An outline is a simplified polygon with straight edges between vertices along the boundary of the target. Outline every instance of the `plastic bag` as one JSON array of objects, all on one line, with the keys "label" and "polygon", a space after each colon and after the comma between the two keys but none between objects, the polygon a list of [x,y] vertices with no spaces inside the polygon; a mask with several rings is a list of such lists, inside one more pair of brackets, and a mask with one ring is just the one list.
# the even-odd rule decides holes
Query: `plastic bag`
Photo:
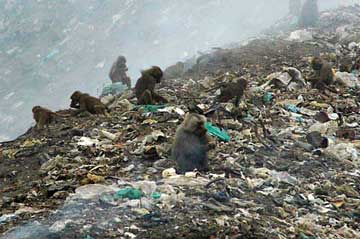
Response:
[{"label": "plastic bag", "polygon": [[205,125],[205,127],[208,131],[208,133],[219,138],[220,139],[226,142],[230,141],[231,138],[230,137],[226,131],[221,129],[217,127],[212,125],[212,123],[208,122]]}]

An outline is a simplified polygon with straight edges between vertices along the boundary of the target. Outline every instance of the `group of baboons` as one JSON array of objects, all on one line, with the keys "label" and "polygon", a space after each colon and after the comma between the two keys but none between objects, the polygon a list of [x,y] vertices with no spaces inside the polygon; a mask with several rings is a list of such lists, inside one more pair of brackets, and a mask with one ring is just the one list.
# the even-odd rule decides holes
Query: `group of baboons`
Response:
[{"label": "group of baboons", "polygon": [[[206,117],[200,114],[194,113],[187,113],[182,123],[177,129],[172,149],[172,156],[177,162],[179,172],[191,171],[195,169],[204,171],[208,168],[207,164],[208,160],[207,152],[211,147],[210,138],[205,127]],[[149,69],[143,71],[134,88],[135,95],[139,104],[149,104],[166,103],[169,101],[155,92],[155,85],[161,82],[164,73],[159,66],[154,66]],[[110,110],[100,100],[100,99],[79,91],[75,91],[70,98],[71,100],[70,107],[77,109],[73,115],[76,115],[82,112],[87,112],[91,114],[98,114],[107,116]],[[313,77],[310,80],[313,87],[322,90],[332,84],[334,80],[334,76],[331,65],[326,61],[318,57],[314,57],[311,62],[311,66],[314,71]],[[237,106],[247,87],[247,81],[242,78],[237,78],[234,82],[230,82],[223,85],[220,90],[220,94],[216,99],[217,102],[228,102],[232,99],[235,106]],[[41,129],[49,124],[58,117],[68,117],[72,115],[65,115],[53,112],[50,110],[36,105],[32,110],[37,129]],[[114,69],[115,62],[110,73],[110,78],[115,79],[130,85],[130,80],[123,71]],[[114,76],[114,72],[121,75],[121,77]]]},{"label": "group of baboons", "polygon": [[[179,166],[179,172],[191,171],[195,169],[202,170],[207,170],[207,155],[209,139],[205,126],[206,120],[204,116],[193,113],[187,113],[183,122],[179,127],[176,134],[173,147],[172,154]],[[43,128],[59,118],[75,116],[82,112],[86,112],[90,114],[98,114],[107,116],[110,110],[100,100],[100,99],[79,91],[75,91],[70,98],[71,100],[70,107],[77,109],[73,114],[67,115],[53,112],[50,110],[40,106],[35,106],[32,110],[34,118],[36,122],[36,128],[39,130]],[[155,85],[161,82],[163,76],[163,72],[159,66],[154,66],[149,69],[142,71],[141,76],[136,83],[134,90],[135,95],[137,99],[137,103],[142,105],[151,104],[166,103],[169,101],[155,92]],[[126,61],[124,57],[120,56],[111,68],[109,76],[113,83],[121,82],[131,88],[131,83],[130,79],[126,74],[127,69],[126,65]],[[233,94],[235,97],[235,93],[227,90],[228,94]]]},{"label": "group of baboons", "polygon": [[[155,93],[155,85],[161,82],[163,75],[161,68],[157,66],[154,66],[149,69],[142,71],[141,76],[136,83],[134,90],[135,96],[136,94],[138,104],[145,105],[161,103],[168,103],[167,99]],[[78,110],[72,115],[78,115],[79,113],[86,112],[93,114],[108,115],[109,109],[97,98],[86,93],[83,93],[79,91],[75,91],[70,98],[71,100],[70,107]],[[35,118],[37,129],[42,129],[53,121],[54,121],[56,117],[66,117],[71,115],[62,115],[40,106],[36,106],[32,109],[34,120]],[[113,65],[110,71],[110,79],[114,82],[121,82],[131,88],[131,80],[126,74],[127,68],[123,68],[124,59],[121,55]],[[119,69],[116,67],[120,66]]]},{"label": "group of baboons", "polygon": [[[182,123],[178,128],[176,132],[172,149],[172,157],[177,163],[179,172],[191,171],[195,169],[202,171],[208,170],[208,151],[211,147],[211,139],[208,135],[205,127],[206,117],[200,114],[194,113],[187,113]],[[154,66],[141,72],[141,77],[138,79],[134,88],[134,92],[139,105],[156,104],[168,103],[168,100],[155,92],[155,87],[163,78],[163,72],[159,66]],[[76,115],[82,112],[87,112],[91,114],[99,114],[107,116],[110,110],[97,98],[76,90],[71,96],[71,100],[70,107],[77,109],[73,115]],[[313,76],[309,79],[313,88],[321,90],[325,89],[334,82],[334,75],[331,65],[326,61],[318,57],[314,57],[311,62],[311,66],[314,71]],[[241,77],[231,82],[224,84],[220,89],[220,94],[216,99],[217,102],[228,102],[232,99],[235,106],[237,106],[247,87],[247,81]],[[131,88],[131,80],[126,74],[127,69],[125,57],[119,56],[111,68],[109,76],[113,83],[120,82]],[[53,112],[50,110],[36,105],[32,110],[37,129],[41,129],[49,124],[58,117],[68,117],[72,115],[65,115]],[[302,12],[309,11],[313,13],[307,13],[300,17],[306,19],[301,22],[305,25],[312,24],[313,20],[308,21],[308,17],[316,11],[317,13],[317,0],[306,0],[302,8]],[[304,14],[299,12],[301,5],[301,0],[290,0],[290,10],[294,14]],[[297,76],[292,78],[296,80]]]}]

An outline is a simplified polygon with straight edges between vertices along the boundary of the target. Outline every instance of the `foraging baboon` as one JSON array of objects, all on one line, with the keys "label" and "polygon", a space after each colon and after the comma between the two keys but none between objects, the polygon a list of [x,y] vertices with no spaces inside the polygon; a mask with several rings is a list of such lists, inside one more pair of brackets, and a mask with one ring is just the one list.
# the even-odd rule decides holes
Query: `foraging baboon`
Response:
[{"label": "foraging baboon", "polygon": [[218,98],[218,101],[223,102],[227,102],[230,100],[235,98],[235,105],[238,106],[241,98],[242,97],[247,86],[247,82],[245,79],[241,78],[237,79],[233,82],[228,83],[220,89],[221,92]]},{"label": "foraging baboon", "polygon": [[47,126],[54,121],[55,121],[56,117],[67,117],[70,115],[64,115],[53,112],[50,110],[46,108],[39,106],[34,106],[32,109],[33,117],[36,122],[36,128],[39,129],[41,129],[45,127],[43,126]]},{"label": "foraging baboon", "polygon": [[193,113],[187,113],[184,120],[181,125],[177,129],[174,142],[172,148],[172,158],[177,162],[178,170],[181,174],[182,173],[196,169],[200,171],[208,171],[208,152],[209,148],[210,137],[207,133],[207,129],[205,128],[206,118],[205,116]]},{"label": "foraging baboon", "polygon": [[79,91],[75,91],[71,96],[71,102],[70,107],[79,109],[78,113],[86,111],[92,114],[100,114],[107,115],[108,110],[106,106],[97,98],[89,95],[90,94],[83,93]]}]

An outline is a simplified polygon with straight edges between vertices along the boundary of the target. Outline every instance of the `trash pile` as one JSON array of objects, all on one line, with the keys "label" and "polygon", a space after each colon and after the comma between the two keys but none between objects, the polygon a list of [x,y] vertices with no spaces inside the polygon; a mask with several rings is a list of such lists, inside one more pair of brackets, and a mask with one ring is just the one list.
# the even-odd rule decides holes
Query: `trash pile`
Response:
[{"label": "trash pile", "polygon": [[[111,109],[110,117],[81,115],[72,117],[39,132],[32,130],[12,142],[2,144],[0,150],[0,232],[3,238],[223,238],[296,238],[304,239],[327,238],[360,238],[360,232],[360,108],[359,104],[360,34],[360,15],[348,14],[360,10],[357,6],[321,14],[322,23],[332,27],[307,30],[308,34],[291,31],[254,40],[236,49],[222,49],[203,57],[180,77],[165,80],[156,91],[170,101],[164,105],[135,105],[134,95],[129,89],[108,101]],[[191,172],[178,174],[170,152],[176,129],[188,110],[206,115],[209,123],[205,126],[217,143],[209,153],[209,173]],[[312,89],[307,80],[311,73],[309,58],[319,53],[331,63],[336,73],[334,86],[322,90]],[[220,92],[220,87],[226,82],[232,82],[240,77],[246,79],[248,85],[238,107],[231,102],[213,104]]]}]

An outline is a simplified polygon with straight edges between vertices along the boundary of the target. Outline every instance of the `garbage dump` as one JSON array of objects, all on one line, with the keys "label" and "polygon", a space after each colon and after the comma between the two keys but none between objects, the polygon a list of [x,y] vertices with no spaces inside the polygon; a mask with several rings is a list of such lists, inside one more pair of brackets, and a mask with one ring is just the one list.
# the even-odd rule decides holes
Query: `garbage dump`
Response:
[{"label": "garbage dump", "polygon": [[[305,34],[296,29],[281,31],[274,28],[264,36],[237,48],[222,50],[221,54],[206,55],[209,59],[198,63],[191,69],[157,85],[155,91],[169,102],[159,105],[138,105],[132,90],[126,90],[119,96],[114,95],[109,115],[80,115],[69,117],[42,130],[31,130],[14,141],[0,144],[0,238],[269,238],[331,239],[346,238],[360,238],[360,108],[359,104],[360,32],[360,6],[353,6],[320,13],[318,26]],[[170,156],[176,130],[190,111],[207,117],[206,130],[214,140],[208,152],[208,171],[197,170],[179,173],[176,162]],[[314,72],[309,61],[319,52],[333,66],[335,82],[320,89],[312,87],[309,80]],[[221,86],[241,77],[246,80],[247,86],[237,106],[230,102],[216,102]],[[347,57],[352,59],[347,67],[340,71],[341,59]]]}]

